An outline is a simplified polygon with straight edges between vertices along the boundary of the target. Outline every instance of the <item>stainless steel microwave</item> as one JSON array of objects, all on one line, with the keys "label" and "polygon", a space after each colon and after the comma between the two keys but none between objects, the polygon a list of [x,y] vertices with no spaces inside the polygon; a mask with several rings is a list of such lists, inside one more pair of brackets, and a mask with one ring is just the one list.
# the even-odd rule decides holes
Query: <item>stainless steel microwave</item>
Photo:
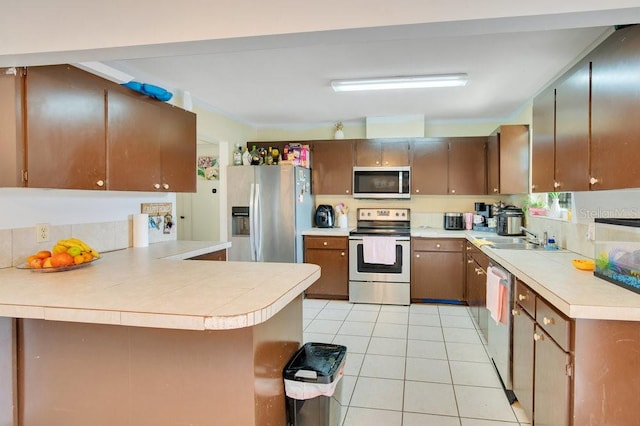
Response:
[{"label": "stainless steel microwave", "polygon": [[406,199],[410,198],[410,166],[388,167],[362,167],[358,166],[353,168],[353,198],[360,198],[389,199]]}]

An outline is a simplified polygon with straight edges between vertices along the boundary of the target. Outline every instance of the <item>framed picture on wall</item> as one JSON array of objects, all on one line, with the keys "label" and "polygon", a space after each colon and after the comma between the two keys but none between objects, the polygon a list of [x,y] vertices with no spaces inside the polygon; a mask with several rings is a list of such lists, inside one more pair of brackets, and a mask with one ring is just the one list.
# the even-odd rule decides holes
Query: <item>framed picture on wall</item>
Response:
[{"label": "framed picture on wall", "polygon": [[219,163],[217,157],[213,156],[199,156],[197,159],[197,175],[201,178],[207,180],[219,180]]}]

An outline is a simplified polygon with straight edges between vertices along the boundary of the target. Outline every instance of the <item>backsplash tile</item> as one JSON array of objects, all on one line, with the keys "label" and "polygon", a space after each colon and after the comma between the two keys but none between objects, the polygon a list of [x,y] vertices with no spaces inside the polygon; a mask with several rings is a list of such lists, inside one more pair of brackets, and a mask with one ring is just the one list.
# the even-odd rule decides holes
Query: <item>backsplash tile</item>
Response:
[{"label": "backsplash tile", "polygon": [[115,238],[115,224],[112,222],[104,222],[106,223],[88,224],[80,224],[72,226],[71,234],[72,236],[80,239],[99,252],[108,251],[116,249]]},{"label": "backsplash tile", "polygon": [[[35,243],[35,227],[17,228],[4,230],[0,230],[0,268],[5,268],[23,264],[28,256],[33,254],[40,250],[51,250],[58,240],[73,237],[79,238],[100,252],[105,252],[127,248],[132,246],[132,219],[118,221],[67,225],[60,225],[50,226],[50,241],[41,243]],[[174,228],[170,234],[164,234],[160,231],[150,232],[150,243],[172,240],[176,240],[176,232]]]},{"label": "backsplash tile", "polygon": [[0,230],[0,268],[3,268],[12,266],[12,234],[11,230]]}]

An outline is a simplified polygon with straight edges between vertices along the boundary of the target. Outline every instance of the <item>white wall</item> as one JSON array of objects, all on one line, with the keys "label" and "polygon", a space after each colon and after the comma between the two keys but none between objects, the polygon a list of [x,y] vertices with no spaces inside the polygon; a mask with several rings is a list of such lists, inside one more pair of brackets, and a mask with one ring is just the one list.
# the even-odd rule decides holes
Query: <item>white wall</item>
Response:
[{"label": "white wall", "polygon": [[132,214],[140,212],[141,203],[168,202],[173,203],[175,216],[175,193],[160,194],[135,192],[107,191],[56,190],[44,189],[20,188],[0,188],[0,229],[31,227],[38,223],[48,223],[53,226],[58,225],[93,223],[128,220]]}]

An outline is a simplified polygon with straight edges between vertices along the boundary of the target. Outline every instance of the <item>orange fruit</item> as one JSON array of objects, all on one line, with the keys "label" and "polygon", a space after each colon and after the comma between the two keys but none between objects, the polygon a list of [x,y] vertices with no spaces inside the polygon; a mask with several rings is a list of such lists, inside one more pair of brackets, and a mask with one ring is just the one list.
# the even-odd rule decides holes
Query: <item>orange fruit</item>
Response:
[{"label": "orange fruit", "polygon": [[72,256],[65,252],[61,253],[57,253],[51,256],[51,264],[53,267],[57,267],[66,266],[74,264],[74,259]]},{"label": "orange fruit", "polygon": [[38,269],[42,268],[42,259],[38,258],[33,258],[29,263],[29,265],[31,268]]},{"label": "orange fruit", "polygon": [[93,256],[88,252],[84,252],[80,255],[84,257],[84,262],[89,262],[93,260]]},{"label": "orange fruit", "polygon": [[36,257],[41,259],[45,259],[49,257],[51,257],[52,253],[50,251],[46,250],[42,250],[35,254]]},{"label": "orange fruit", "polygon": [[44,268],[51,268],[52,266],[51,261],[51,257],[47,257],[49,258],[43,259],[42,266]]},{"label": "orange fruit", "polygon": [[80,264],[85,262],[85,259],[83,255],[81,254],[74,256],[74,264]]},{"label": "orange fruit", "polygon": [[37,256],[35,255],[31,255],[29,256],[28,256],[27,260],[27,264],[30,264],[33,259],[37,259]]}]

